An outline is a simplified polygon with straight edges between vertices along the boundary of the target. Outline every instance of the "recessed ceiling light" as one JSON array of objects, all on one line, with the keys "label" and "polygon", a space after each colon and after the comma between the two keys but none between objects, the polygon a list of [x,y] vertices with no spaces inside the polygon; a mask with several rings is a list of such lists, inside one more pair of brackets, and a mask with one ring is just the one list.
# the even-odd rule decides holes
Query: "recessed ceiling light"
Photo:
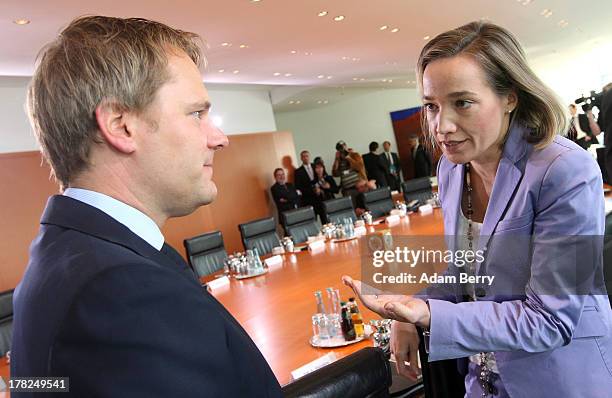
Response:
[{"label": "recessed ceiling light", "polygon": [[317,78],[322,79],[326,77],[323,75],[318,75]]},{"label": "recessed ceiling light", "polygon": [[288,102],[290,103],[288,104],[293,104],[296,102],[292,100]]},{"label": "recessed ceiling light", "polygon": [[223,69],[219,69],[218,71],[219,73],[223,73],[226,71]]},{"label": "recessed ceiling light", "polygon": [[360,59],[361,58],[354,57],[353,56],[352,61],[359,61]]},{"label": "recessed ceiling light", "polygon": [[341,15],[337,15],[339,16],[334,17],[334,21],[341,21],[345,19],[345,16]]},{"label": "recessed ceiling light", "polygon": [[248,45],[244,44],[242,44],[238,47],[241,48],[248,48]]},{"label": "recessed ceiling light", "polygon": [[342,60],[347,60],[350,58],[348,57],[344,56],[343,55]]},{"label": "recessed ceiling light", "polygon": [[543,9],[540,13],[540,15],[544,17],[544,18],[548,18],[553,15],[553,14],[552,10],[547,9]]},{"label": "recessed ceiling light", "polygon": [[558,22],[558,25],[563,28],[567,27],[569,23],[565,20],[562,20]]},{"label": "recessed ceiling light", "polygon": [[358,80],[362,81],[365,81],[365,78],[361,78]]},{"label": "recessed ceiling light", "polygon": [[382,79],[382,82],[387,82],[387,79]]},{"label": "recessed ceiling light", "polygon": [[31,21],[27,19],[17,19],[12,22],[18,25],[26,25],[30,23]]},{"label": "recessed ceiling light", "polygon": [[301,102],[302,101],[299,100],[295,101],[295,104],[300,104]]},{"label": "recessed ceiling light", "polygon": [[226,47],[232,46],[231,45],[231,43],[225,42],[221,43],[221,46]]},{"label": "recessed ceiling light", "polygon": [[328,103],[328,100],[324,100],[323,103],[326,104]]},{"label": "recessed ceiling light", "polygon": [[324,102],[322,100],[318,100],[317,102],[318,104],[322,104]]},{"label": "recessed ceiling light", "polygon": [[423,37],[423,40],[428,40],[431,38],[429,37],[431,36],[427,35]]},{"label": "recessed ceiling light", "polygon": [[394,28],[390,31],[393,33],[397,33],[400,29],[398,28]]},{"label": "recessed ceiling light", "polygon": [[235,70],[231,73],[236,74],[240,73],[239,72],[239,70]]},{"label": "recessed ceiling light", "polygon": [[291,50],[290,53],[293,54],[297,54],[297,51],[295,50]]},{"label": "recessed ceiling light", "polygon": [[307,56],[312,55],[312,53],[310,52],[305,52],[304,55]]},{"label": "recessed ceiling light", "polygon": [[359,78],[355,77],[353,77],[352,80],[355,81],[359,80]]},{"label": "recessed ceiling light", "polygon": [[526,6],[527,5],[531,3],[533,1],[531,0],[523,0],[522,3],[522,5]]},{"label": "recessed ceiling light", "polygon": [[327,79],[331,79],[334,77],[332,76],[327,76]]},{"label": "recessed ceiling light", "polygon": [[272,74],[275,76],[279,76],[282,74],[280,72],[276,72]]},{"label": "recessed ceiling light", "polygon": [[394,81],[390,79],[386,82],[391,83]]},{"label": "recessed ceiling light", "polygon": [[284,75],[285,77],[289,77],[293,75],[290,73],[285,73]]},{"label": "recessed ceiling light", "polygon": [[260,0],[251,0],[252,3],[256,3],[262,1]]},{"label": "recessed ceiling light", "polygon": [[380,27],[379,30],[383,31],[387,29],[389,27],[386,25],[384,25]]},{"label": "recessed ceiling light", "polygon": [[318,13],[318,16],[321,17],[328,15],[328,12],[326,11],[322,11]]}]

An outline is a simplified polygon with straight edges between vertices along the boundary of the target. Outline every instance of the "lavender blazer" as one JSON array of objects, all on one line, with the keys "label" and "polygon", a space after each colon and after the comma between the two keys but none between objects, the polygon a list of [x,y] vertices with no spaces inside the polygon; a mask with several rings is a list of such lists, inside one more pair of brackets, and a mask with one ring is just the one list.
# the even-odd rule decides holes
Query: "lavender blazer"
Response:
[{"label": "lavender blazer", "polygon": [[[590,154],[560,135],[544,149],[537,150],[523,138],[529,130],[513,124],[506,141],[481,231],[478,247],[485,251],[485,261],[476,268],[479,275],[496,275],[496,286],[491,286],[477,302],[462,302],[460,292],[451,290],[444,300],[429,298],[431,314],[429,361],[465,357],[482,351],[495,353],[500,376],[511,397],[612,397],[612,311],[603,285],[601,245],[594,242],[604,234],[604,201],[600,170]],[[464,177],[464,166],[452,163],[443,156],[438,167],[439,194],[442,204],[446,235],[456,235]],[[526,236],[532,245],[524,250],[507,247],[521,238]],[[583,245],[570,243],[573,235],[584,239]],[[555,286],[573,286],[579,286],[573,290],[555,289]],[[583,268],[591,271],[577,277]],[[449,246],[454,246],[453,239],[448,239]]]}]

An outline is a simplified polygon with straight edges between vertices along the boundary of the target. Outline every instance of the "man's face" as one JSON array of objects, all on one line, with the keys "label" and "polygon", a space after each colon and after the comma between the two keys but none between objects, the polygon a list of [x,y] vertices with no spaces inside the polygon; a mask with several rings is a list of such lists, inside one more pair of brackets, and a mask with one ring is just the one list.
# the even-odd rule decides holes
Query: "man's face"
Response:
[{"label": "man's face", "polygon": [[389,152],[390,148],[391,147],[389,143],[385,142],[383,145],[383,148],[385,152]]},{"label": "man's face", "polygon": [[570,114],[572,117],[576,115],[577,111],[577,110],[576,106],[570,105],[569,108]]},{"label": "man's face", "polygon": [[309,152],[305,151],[306,152],[302,152],[300,156],[303,164],[305,165],[310,163],[310,156]]},{"label": "man's face", "polygon": [[286,181],[286,176],[284,170],[278,170],[275,174],[274,176],[277,183],[281,185],[284,185]]},{"label": "man's face", "polygon": [[217,195],[217,188],[212,180],[213,170],[212,166],[214,151],[228,145],[228,139],[209,119],[210,101],[197,67],[185,53],[179,55],[168,54],[168,71],[171,78],[158,91],[153,102],[144,113],[144,117],[151,121],[149,131],[139,135],[138,168],[134,172],[143,174],[139,180],[148,185],[149,200],[155,204],[158,210],[169,217],[189,214],[200,206],[211,203]]}]

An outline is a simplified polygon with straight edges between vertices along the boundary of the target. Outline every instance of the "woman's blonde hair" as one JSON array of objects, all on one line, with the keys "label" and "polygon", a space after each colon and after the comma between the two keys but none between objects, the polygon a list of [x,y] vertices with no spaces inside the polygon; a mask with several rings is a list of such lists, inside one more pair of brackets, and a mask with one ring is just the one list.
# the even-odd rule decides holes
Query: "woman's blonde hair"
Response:
[{"label": "woman's blonde hair", "polygon": [[55,40],[42,50],[37,67],[28,89],[27,110],[36,137],[57,181],[64,189],[78,173],[87,167],[91,145],[97,141],[98,126],[95,117],[95,108],[106,100],[119,109],[141,112],[153,101],[159,88],[170,78],[167,66],[169,53],[186,53],[198,66],[203,60],[200,48],[200,39],[196,34],[175,29],[158,22],[137,18],[126,19],[102,16],[88,16],[78,18],[70,23]]},{"label": "woman's blonde hair", "polygon": [[[460,55],[470,55],[481,65],[490,86],[498,95],[506,95],[514,91],[518,98],[518,104],[512,115],[513,120],[529,128],[532,132],[524,139],[535,144],[537,148],[542,148],[551,143],[557,133],[565,131],[567,121],[565,111],[553,91],[544,84],[528,66],[525,55],[517,39],[507,30],[499,26],[485,22],[473,22],[440,34],[425,45],[421,52],[417,65],[417,76],[421,89],[424,71],[429,64],[436,60]],[[423,110],[422,115],[422,130],[429,132],[426,114]]]}]

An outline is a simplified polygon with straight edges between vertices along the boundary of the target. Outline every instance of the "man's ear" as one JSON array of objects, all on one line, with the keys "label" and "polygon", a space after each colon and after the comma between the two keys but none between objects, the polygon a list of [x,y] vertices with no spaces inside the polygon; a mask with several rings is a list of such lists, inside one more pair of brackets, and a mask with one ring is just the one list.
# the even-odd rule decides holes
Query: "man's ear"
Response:
[{"label": "man's ear", "polygon": [[126,154],[130,154],[136,150],[136,145],[135,138],[130,130],[129,116],[127,111],[122,110],[118,104],[111,102],[103,102],[96,107],[95,112],[96,119],[101,138],[112,148],[119,152]]}]

